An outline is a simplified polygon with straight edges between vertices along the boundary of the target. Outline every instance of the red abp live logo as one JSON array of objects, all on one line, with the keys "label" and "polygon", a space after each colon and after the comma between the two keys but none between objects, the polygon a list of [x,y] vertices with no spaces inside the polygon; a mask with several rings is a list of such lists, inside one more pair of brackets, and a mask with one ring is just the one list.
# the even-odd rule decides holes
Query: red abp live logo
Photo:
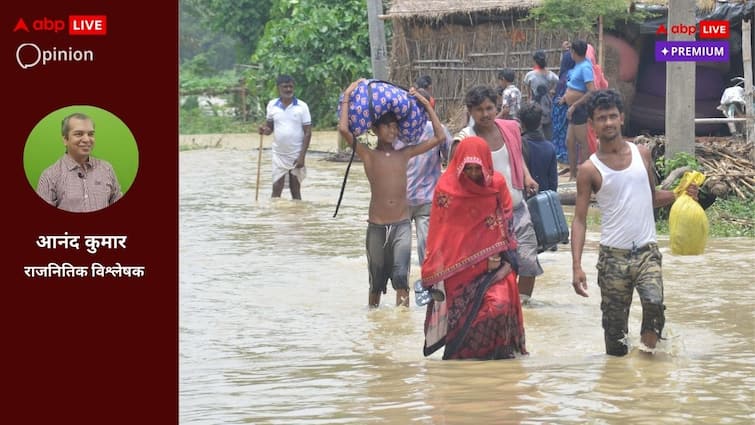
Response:
[{"label": "red abp live logo", "polygon": [[[107,34],[107,15],[69,15],[67,25],[69,35],[88,35],[103,36]],[[65,30],[66,26],[66,22],[61,19],[53,19],[46,17],[31,21],[29,26],[23,18],[19,18],[14,28],[13,32],[23,31],[27,32],[36,31],[49,31],[57,33]]]},{"label": "red abp live logo", "polygon": [[675,24],[670,26],[670,31],[662,24],[658,28],[655,35],[664,35],[669,33],[695,35],[693,34],[698,33],[700,39],[728,39],[730,35],[730,25],[729,21],[721,20],[704,20],[699,22],[699,31],[696,25]]}]

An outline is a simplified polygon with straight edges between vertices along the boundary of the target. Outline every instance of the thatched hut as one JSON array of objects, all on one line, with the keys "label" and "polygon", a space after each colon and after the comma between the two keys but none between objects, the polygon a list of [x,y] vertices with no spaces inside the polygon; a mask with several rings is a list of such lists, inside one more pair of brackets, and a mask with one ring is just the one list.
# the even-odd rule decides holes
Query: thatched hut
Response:
[{"label": "thatched hut", "polygon": [[[543,31],[535,21],[526,19],[531,8],[542,4],[542,0],[472,0],[461,2],[454,0],[392,0],[386,16],[391,21],[393,30],[390,65],[390,79],[400,84],[409,85],[419,76],[426,74],[432,77],[438,111],[454,130],[464,124],[463,95],[471,87],[478,84],[496,84],[496,73],[505,66],[516,70],[519,87],[524,74],[532,67],[531,56],[536,49],[544,49],[547,53],[549,68],[557,71],[560,58],[560,47],[563,40],[583,38],[598,48],[598,35],[593,33],[577,34],[567,31]],[[653,54],[653,42],[662,38],[654,35],[659,23],[665,22],[668,0],[644,0],[633,2],[631,9],[640,9],[657,14],[642,24],[628,22],[607,33],[604,40],[603,69],[610,86],[620,90],[625,98],[627,131],[663,132],[665,93],[665,63],[656,64]],[[722,86],[738,70],[741,74],[741,53],[736,54],[737,34],[742,16],[752,15],[753,3],[737,1],[696,0],[698,19],[724,19],[732,22],[732,69],[726,64],[703,64],[698,67],[696,110],[699,117],[718,116],[715,110]],[[697,126],[701,135],[713,132],[717,126]],[[710,69],[719,69],[718,75]]]},{"label": "thatched hut", "polygon": [[[539,48],[546,51],[549,68],[558,71],[562,41],[574,38],[575,34],[564,31],[545,31],[538,28],[537,22],[526,19],[529,9],[540,4],[542,0],[473,0],[461,2],[454,0],[392,0],[386,16],[391,20],[393,31],[390,67],[390,79],[398,83],[409,85],[420,75],[430,75],[433,79],[434,94],[440,116],[448,120],[452,129],[460,128],[464,121],[463,97],[468,89],[479,84],[496,85],[498,71],[505,67],[514,69],[517,74],[517,83],[521,88],[521,80],[526,72],[532,68],[532,53]],[[596,37],[591,34],[580,34],[584,38],[595,43]]]}]

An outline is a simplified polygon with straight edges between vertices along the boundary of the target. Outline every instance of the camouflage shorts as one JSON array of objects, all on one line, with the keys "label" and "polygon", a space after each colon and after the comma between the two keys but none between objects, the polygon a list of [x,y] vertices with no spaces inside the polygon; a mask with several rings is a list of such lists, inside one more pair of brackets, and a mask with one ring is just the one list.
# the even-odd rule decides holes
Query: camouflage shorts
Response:
[{"label": "camouflage shorts", "polygon": [[598,271],[598,284],[601,290],[601,298],[602,322],[607,353],[613,355],[623,355],[627,353],[627,346],[622,341],[628,332],[628,317],[635,287],[641,300],[643,311],[641,333],[651,329],[660,337],[665,321],[663,298],[662,263],[662,256],[656,244],[652,243],[633,250],[612,248],[601,245],[597,267]]}]

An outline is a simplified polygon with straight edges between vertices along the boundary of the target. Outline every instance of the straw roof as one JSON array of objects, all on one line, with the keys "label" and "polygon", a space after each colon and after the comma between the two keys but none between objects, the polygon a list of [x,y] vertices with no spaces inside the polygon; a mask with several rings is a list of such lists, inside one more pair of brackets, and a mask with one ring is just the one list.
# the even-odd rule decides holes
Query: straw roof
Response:
[{"label": "straw roof", "polygon": [[[387,12],[387,18],[425,18],[438,19],[445,16],[461,13],[465,14],[480,13],[505,13],[513,11],[526,10],[542,4],[543,0],[468,0],[464,1],[454,0],[391,0],[391,5]],[[717,0],[696,0],[696,7],[703,11],[711,11],[715,6]],[[669,0],[640,0],[633,3],[668,7]]]},{"label": "straw roof", "polygon": [[[696,0],[696,7],[703,11],[708,11],[712,10],[715,6],[717,0]],[[640,4],[660,6],[667,7],[669,2],[668,0],[643,0],[634,2]]]},{"label": "straw roof", "polygon": [[460,13],[466,14],[477,13],[485,13],[508,12],[516,10],[527,10],[542,3],[542,0],[470,0],[466,1],[452,0],[392,0],[391,5],[387,13],[388,17],[393,18],[432,18],[436,19],[445,16]]}]

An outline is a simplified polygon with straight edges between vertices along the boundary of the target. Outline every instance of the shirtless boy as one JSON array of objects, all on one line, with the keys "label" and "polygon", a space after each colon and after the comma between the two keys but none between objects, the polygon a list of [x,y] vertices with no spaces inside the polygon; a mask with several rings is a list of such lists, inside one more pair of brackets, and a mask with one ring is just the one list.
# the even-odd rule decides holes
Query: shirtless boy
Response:
[{"label": "shirtless boy", "polygon": [[373,123],[373,130],[377,137],[377,146],[374,150],[361,143],[356,143],[349,129],[349,121],[350,95],[363,79],[352,83],[344,92],[338,128],[341,135],[352,147],[363,163],[371,192],[366,239],[366,247],[370,284],[368,305],[372,308],[378,308],[380,301],[381,293],[386,293],[389,277],[396,292],[396,305],[409,307],[409,295],[408,278],[411,254],[411,234],[410,211],[407,199],[407,166],[410,158],[425,152],[437,145],[445,139],[445,133],[438,117],[427,99],[418,93],[413,87],[409,93],[417,99],[426,109],[433,125],[434,136],[425,142],[396,150],[392,147],[399,134],[398,120],[394,114],[387,113]]}]

